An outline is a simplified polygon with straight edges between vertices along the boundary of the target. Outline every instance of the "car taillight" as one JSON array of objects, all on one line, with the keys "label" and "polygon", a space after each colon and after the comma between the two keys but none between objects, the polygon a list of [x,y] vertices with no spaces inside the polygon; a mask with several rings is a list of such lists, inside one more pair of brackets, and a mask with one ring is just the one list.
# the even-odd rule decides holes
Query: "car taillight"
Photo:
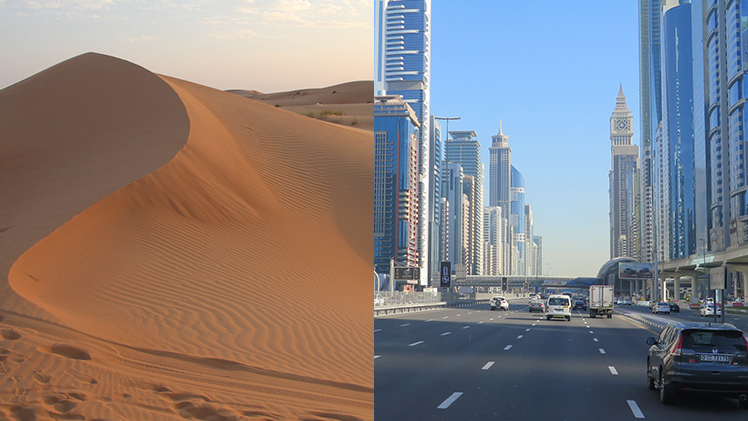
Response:
[{"label": "car taillight", "polygon": [[682,350],[682,336],[680,336],[675,348],[672,352],[672,355],[675,356],[681,356]]}]

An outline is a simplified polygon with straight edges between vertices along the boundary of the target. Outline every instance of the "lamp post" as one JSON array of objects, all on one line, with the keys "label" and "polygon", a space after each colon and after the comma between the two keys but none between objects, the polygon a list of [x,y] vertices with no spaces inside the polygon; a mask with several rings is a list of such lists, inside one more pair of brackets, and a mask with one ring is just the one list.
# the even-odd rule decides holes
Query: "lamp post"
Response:
[{"label": "lamp post", "polygon": [[446,122],[447,134],[447,138],[444,140],[448,140],[449,136],[449,131],[448,127],[450,119],[451,120],[458,120],[462,117],[435,117],[437,116],[433,117],[437,120],[445,120]]}]

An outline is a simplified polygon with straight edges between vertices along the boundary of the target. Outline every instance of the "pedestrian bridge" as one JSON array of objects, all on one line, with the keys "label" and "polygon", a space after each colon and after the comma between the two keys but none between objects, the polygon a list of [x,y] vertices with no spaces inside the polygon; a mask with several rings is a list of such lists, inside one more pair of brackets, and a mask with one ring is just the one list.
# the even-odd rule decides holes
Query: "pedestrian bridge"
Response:
[{"label": "pedestrian bridge", "polygon": [[466,279],[453,281],[453,286],[494,287],[501,287],[503,278],[507,279],[509,289],[523,289],[526,283],[529,289],[542,288],[586,289],[591,285],[605,284],[602,279],[595,277],[548,276],[497,276],[475,275],[466,275]]}]

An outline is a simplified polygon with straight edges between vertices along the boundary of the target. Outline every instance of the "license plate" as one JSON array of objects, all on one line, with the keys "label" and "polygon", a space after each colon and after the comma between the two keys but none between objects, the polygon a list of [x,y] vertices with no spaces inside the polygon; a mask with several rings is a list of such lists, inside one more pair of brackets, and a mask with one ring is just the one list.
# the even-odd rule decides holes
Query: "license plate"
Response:
[{"label": "license plate", "polygon": [[558,309],[554,309],[555,312],[561,312],[564,310]]},{"label": "license plate", "polygon": [[567,305],[563,306],[564,309],[568,309],[569,307],[570,306],[565,306]]},{"label": "license plate", "polygon": [[705,354],[701,354],[700,357],[700,361],[705,362],[718,362],[729,363],[730,361],[730,356],[728,355],[719,355]]}]

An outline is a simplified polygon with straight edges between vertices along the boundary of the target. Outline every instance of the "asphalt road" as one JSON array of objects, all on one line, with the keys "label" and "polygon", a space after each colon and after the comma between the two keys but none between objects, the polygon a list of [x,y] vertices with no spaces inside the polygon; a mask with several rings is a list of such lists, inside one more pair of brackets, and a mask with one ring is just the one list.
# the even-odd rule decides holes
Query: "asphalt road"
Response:
[{"label": "asphalt road", "polygon": [[[559,320],[547,321],[541,313],[529,313],[526,301],[510,301],[510,312],[490,311],[488,304],[375,318],[375,417],[376,421],[436,420],[539,419],[544,421],[593,419],[606,420],[658,419],[701,420],[741,419],[748,416],[748,411],[740,408],[736,400],[719,397],[680,397],[674,406],[661,405],[657,392],[646,387],[646,337],[659,335],[660,329],[653,325],[662,325],[675,318],[704,321],[697,313],[686,309],[679,315],[652,315],[647,308],[617,307],[613,318],[590,318],[588,314],[574,311],[571,322]],[[748,330],[748,317],[728,315],[726,320]],[[624,317],[628,313],[644,322]]]}]

